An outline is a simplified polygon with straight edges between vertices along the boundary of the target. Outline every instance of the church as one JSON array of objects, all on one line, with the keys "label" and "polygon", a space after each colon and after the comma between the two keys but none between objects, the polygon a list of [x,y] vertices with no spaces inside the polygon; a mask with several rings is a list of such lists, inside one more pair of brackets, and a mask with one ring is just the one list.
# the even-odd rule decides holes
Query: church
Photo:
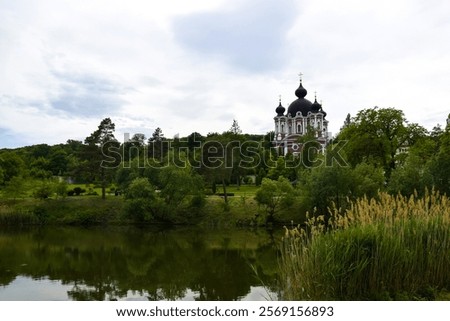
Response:
[{"label": "church", "polygon": [[297,98],[289,106],[286,113],[286,108],[282,106],[281,97],[278,106],[275,110],[277,115],[274,117],[275,127],[274,145],[278,150],[280,155],[286,155],[289,151],[295,155],[301,151],[301,142],[299,145],[299,138],[307,134],[313,136],[320,143],[323,152],[329,140],[328,122],[325,118],[327,114],[323,109],[321,104],[317,103],[317,96],[313,103],[305,98],[307,94],[307,90],[303,87],[301,77],[300,79],[300,86],[294,91]]}]

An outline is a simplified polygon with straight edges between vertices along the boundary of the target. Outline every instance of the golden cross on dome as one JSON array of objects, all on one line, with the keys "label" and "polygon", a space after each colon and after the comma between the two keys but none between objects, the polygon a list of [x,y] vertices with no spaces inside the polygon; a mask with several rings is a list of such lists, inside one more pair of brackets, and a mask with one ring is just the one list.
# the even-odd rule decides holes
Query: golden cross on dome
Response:
[{"label": "golden cross on dome", "polygon": [[281,104],[281,93],[279,96],[279,101]]},{"label": "golden cross on dome", "polygon": [[301,83],[302,81],[302,79],[303,73],[300,72],[298,75],[299,77]]}]

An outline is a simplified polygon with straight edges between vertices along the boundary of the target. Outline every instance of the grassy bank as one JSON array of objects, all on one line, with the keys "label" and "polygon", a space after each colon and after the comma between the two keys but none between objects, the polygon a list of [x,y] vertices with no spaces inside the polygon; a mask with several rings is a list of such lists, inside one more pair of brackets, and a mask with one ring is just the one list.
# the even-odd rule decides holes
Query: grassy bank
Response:
[{"label": "grassy bank", "polygon": [[123,202],[120,198],[115,198],[111,197],[103,200],[96,196],[83,196],[81,197],[71,197],[64,199],[50,199],[44,200],[26,199],[13,202],[9,201],[1,203],[0,208],[0,226],[11,225],[91,225],[106,224],[110,223],[114,224],[120,222]]},{"label": "grassy bank", "polygon": [[[110,224],[131,224],[135,223],[124,215],[124,207],[126,200],[121,196],[108,195],[104,201],[97,195],[84,195],[56,199],[54,198],[40,200],[29,197],[22,199],[0,201],[0,226],[10,225],[14,226],[21,225],[87,225]],[[231,187],[229,192],[235,195],[228,197],[228,206],[224,201],[223,197],[216,195],[210,195],[206,197],[204,206],[194,216],[190,215],[189,219],[180,217],[186,213],[179,213],[178,224],[197,225],[207,227],[262,226],[265,222],[265,213],[258,205],[254,198],[256,188],[246,187]],[[284,209],[278,213],[277,219],[282,223],[291,225],[291,221],[298,223],[305,217],[299,216],[295,203],[291,208]]]},{"label": "grassy bank", "polygon": [[328,222],[322,217],[314,218],[308,221],[307,227],[287,230],[282,246],[281,275],[284,291],[284,299],[291,300],[383,300],[438,299],[450,288],[450,207],[449,198],[433,192],[422,198],[412,196],[408,198],[380,193],[377,200],[359,199],[344,214],[334,209]]}]

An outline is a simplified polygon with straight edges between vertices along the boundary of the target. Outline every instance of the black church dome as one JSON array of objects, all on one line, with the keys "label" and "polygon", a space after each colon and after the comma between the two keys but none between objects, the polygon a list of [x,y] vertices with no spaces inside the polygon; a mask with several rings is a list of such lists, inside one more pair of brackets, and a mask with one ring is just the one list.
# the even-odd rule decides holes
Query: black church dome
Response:
[{"label": "black church dome", "polygon": [[318,103],[316,97],[315,100],[311,107],[311,111],[315,113],[316,113],[321,109],[321,105]]},{"label": "black church dome", "polygon": [[292,102],[289,106],[287,114],[291,116],[291,117],[295,117],[297,113],[297,112],[301,112],[303,116],[307,116],[308,112],[312,111],[311,110],[312,103],[308,100],[304,98],[307,94],[307,90],[303,87],[301,81],[300,84],[298,88],[296,89],[295,94],[298,98],[298,99]]},{"label": "black church dome", "polygon": [[282,106],[281,101],[280,99],[279,105],[276,109],[275,111],[277,114],[277,116],[283,116],[284,113],[286,109],[284,109],[286,108]]}]

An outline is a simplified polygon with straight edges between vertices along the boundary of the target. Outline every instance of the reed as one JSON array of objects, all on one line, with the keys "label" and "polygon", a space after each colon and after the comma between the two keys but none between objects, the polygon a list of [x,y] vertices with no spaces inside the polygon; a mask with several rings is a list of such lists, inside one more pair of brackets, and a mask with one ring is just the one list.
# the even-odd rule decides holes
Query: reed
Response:
[{"label": "reed", "polygon": [[322,216],[314,216],[309,218],[305,226],[287,230],[281,246],[280,266],[284,300],[341,300],[434,299],[437,292],[450,287],[450,202],[448,197],[432,190],[420,198],[416,194],[409,197],[380,193],[374,199],[362,198],[350,204],[349,209],[343,211],[334,207],[329,210],[329,220]]},{"label": "reed", "polygon": [[24,209],[16,210],[9,207],[0,205],[0,228],[7,226],[19,226],[37,224],[38,221],[35,215],[30,211]]}]

